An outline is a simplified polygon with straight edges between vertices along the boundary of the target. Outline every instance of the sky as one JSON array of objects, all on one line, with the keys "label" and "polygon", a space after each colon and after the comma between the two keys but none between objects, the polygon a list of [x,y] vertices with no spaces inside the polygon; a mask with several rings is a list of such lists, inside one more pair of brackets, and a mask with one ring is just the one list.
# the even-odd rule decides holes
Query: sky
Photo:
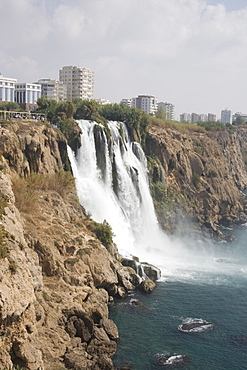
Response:
[{"label": "sky", "polygon": [[227,108],[234,112],[247,113],[247,0],[0,0],[1,17],[0,28],[1,39],[0,46],[0,71],[4,77],[17,78],[18,82],[34,82],[41,78],[58,79],[58,72],[64,65],[73,65],[92,69],[95,74],[95,82],[94,97],[107,99],[118,104],[122,98],[131,98],[141,94],[155,95],[158,100],[174,104],[176,119],[182,113],[215,113],[219,119],[221,110]]}]

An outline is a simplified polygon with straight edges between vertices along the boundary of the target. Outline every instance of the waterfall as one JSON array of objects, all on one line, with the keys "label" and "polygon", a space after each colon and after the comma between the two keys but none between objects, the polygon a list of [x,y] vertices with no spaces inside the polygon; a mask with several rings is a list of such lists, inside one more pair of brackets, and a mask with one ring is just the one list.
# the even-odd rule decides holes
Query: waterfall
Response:
[{"label": "waterfall", "polygon": [[101,125],[81,119],[78,123],[82,131],[81,139],[82,144],[76,156],[69,147],[68,152],[76,184],[77,192],[80,202],[95,221],[100,222],[107,221],[111,226],[114,233],[114,240],[121,255],[129,257],[136,256],[143,262],[148,262],[161,268],[163,277],[172,277],[193,280],[195,276],[202,276],[202,271],[225,271],[226,265],[217,263],[220,258],[224,259],[227,251],[225,246],[220,245],[216,246],[210,242],[206,243],[200,239],[186,236],[182,239],[166,235],[159,226],[156,216],[149,188],[147,164],[146,157],[138,143],[130,141],[126,127],[121,123],[109,121],[107,130]]},{"label": "waterfall", "polygon": [[147,165],[146,157],[141,147],[138,143],[130,141],[127,130],[124,124],[110,121],[108,125],[111,135],[107,135],[103,126],[96,123],[83,120],[77,121],[82,131],[81,139],[82,143],[76,157],[69,147],[68,151],[73,173],[76,179],[76,184],[79,200],[95,221],[100,222],[107,221],[112,227],[114,234],[114,241],[117,245],[120,253],[124,255],[134,255],[145,259],[147,254],[150,262],[149,252],[157,249],[166,249],[168,242],[168,238],[161,230],[158,223],[149,189]]}]

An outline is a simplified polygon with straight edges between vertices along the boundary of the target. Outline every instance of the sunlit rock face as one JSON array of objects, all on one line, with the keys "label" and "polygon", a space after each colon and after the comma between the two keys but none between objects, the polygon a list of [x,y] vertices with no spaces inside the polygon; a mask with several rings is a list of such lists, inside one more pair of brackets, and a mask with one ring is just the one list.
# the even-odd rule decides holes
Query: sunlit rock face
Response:
[{"label": "sunlit rock face", "polygon": [[6,124],[1,128],[0,143],[1,154],[0,163],[1,232],[0,265],[0,327],[1,331],[0,342],[0,368],[10,367],[17,365],[31,370],[42,369],[56,370],[66,366],[75,368],[100,369],[104,368],[113,369],[112,358],[116,350],[117,329],[113,322],[108,319],[108,302],[116,297],[124,296],[129,289],[134,289],[140,282],[136,274],[120,264],[118,253],[114,245],[109,245],[108,250],[90,229],[91,220],[87,219],[84,209],[78,201],[73,179],[72,186],[62,188],[59,181],[54,184],[48,183],[46,179],[61,179],[60,174],[66,166],[67,144],[53,129],[38,123],[19,122],[15,124]]},{"label": "sunlit rock face", "polygon": [[229,225],[235,222],[244,222],[246,218],[246,202],[242,192],[247,185],[247,176],[245,163],[247,150],[246,140],[247,130],[243,128],[239,129],[232,133],[225,131],[219,131],[199,132],[195,130],[184,131],[174,128],[166,128],[153,125],[149,127],[149,132],[146,142],[146,153],[149,158],[155,158],[154,162],[149,166],[154,198],[159,221],[167,231],[175,231],[174,225],[180,225],[179,220],[185,220],[189,216],[192,221],[211,230],[216,231],[218,224]]}]

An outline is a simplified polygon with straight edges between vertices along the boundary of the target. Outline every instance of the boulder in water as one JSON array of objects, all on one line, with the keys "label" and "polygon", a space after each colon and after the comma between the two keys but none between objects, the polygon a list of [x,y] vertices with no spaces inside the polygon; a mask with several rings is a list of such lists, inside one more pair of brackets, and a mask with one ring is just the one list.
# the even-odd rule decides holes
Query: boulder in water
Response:
[{"label": "boulder in water", "polygon": [[141,263],[142,266],[145,274],[147,275],[147,277],[153,281],[157,281],[161,276],[161,272],[160,269],[153,265],[145,262],[146,263]]},{"label": "boulder in water", "polygon": [[156,285],[153,281],[149,279],[146,279],[141,282],[141,283],[138,287],[138,289],[145,293],[150,293],[155,289]]},{"label": "boulder in water", "polygon": [[186,355],[177,355],[163,354],[159,354],[161,355],[157,355],[156,360],[157,364],[163,366],[175,368],[180,368],[187,364],[191,362],[191,359]]},{"label": "boulder in water", "polygon": [[178,326],[178,330],[184,332],[188,333],[193,332],[200,332],[215,328],[215,324],[214,323],[205,321],[201,319],[191,319],[187,322],[185,322]]}]

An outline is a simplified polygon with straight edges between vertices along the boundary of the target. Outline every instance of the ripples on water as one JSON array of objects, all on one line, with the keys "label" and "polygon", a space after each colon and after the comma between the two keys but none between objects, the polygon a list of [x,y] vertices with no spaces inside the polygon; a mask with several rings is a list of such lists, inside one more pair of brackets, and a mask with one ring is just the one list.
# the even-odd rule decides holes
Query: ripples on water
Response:
[{"label": "ripples on water", "polygon": [[[167,368],[176,368],[175,364],[158,365],[156,359],[158,354],[168,354],[172,356],[185,355],[191,359],[190,363],[180,364],[183,369],[214,370],[228,370],[247,369],[247,257],[246,244],[247,228],[238,228],[233,231],[236,235],[236,242],[229,244],[225,243],[211,247],[208,254],[190,255],[186,255],[179,258],[166,258],[162,264],[162,278],[154,292],[150,295],[144,295],[137,292],[131,299],[139,300],[140,304],[132,305],[130,297],[116,303],[110,307],[110,315],[119,327],[120,337],[117,354],[114,359],[116,365],[127,360],[132,364],[132,368],[138,370],[147,370]],[[215,327],[211,330],[184,333],[179,331],[178,326],[187,321],[200,320],[214,323]]]}]

